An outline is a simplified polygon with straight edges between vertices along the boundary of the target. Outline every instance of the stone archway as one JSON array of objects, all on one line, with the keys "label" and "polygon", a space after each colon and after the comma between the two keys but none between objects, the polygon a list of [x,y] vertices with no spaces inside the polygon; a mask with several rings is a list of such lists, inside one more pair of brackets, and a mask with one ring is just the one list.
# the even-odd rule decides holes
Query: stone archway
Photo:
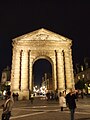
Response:
[{"label": "stone archway", "polygon": [[38,57],[38,59],[34,61],[33,68],[33,87],[37,86],[37,87],[39,90],[42,86],[44,88],[45,87],[47,91],[49,91],[53,90],[53,81],[52,66],[51,61],[49,59],[48,60],[46,56],[42,56],[41,58],[41,55],[39,59]]},{"label": "stone archway", "polygon": [[11,88],[12,92],[18,92],[19,94],[19,99],[24,99],[22,98],[29,99],[29,94],[32,90],[32,69],[34,61],[41,57],[41,58],[43,57],[51,61],[52,66],[53,80],[53,90],[59,89],[57,90],[60,91],[67,89],[67,90],[73,87],[74,87],[74,80],[73,71],[72,54],[71,49],[72,43],[73,42],[69,39],[57,34],[42,28],[33,32],[23,35],[12,40],[14,41],[12,42],[13,48],[12,65],[11,78]]}]

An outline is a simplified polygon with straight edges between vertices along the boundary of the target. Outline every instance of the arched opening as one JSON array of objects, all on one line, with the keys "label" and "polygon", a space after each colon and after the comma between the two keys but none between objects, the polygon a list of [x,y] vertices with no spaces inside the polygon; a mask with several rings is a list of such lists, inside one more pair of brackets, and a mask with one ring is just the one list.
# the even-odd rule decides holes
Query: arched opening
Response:
[{"label": "arched opening", "polygon": [[39,59],[36,61],[35,62],[33,65],[33,92],[35,92],[37,94],[45,94],[48,90],[52,89],[52,66],[50,62],[48,60],[44,59]]}]

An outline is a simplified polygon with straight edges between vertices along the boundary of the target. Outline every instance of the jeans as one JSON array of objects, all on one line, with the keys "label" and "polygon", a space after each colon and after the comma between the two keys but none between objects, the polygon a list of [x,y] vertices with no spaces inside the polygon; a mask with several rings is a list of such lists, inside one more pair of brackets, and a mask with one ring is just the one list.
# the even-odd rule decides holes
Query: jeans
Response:
[{"label": "jeans", "polygon": [[71,120],[74,120],[74,115],[75,109],[70,109],[71,115]]},{"label": "jeans", "polygon": [[11,116],[11,112],[10,111],[6,113],[2,113],[2,120],[9,120],[10,116]]}]

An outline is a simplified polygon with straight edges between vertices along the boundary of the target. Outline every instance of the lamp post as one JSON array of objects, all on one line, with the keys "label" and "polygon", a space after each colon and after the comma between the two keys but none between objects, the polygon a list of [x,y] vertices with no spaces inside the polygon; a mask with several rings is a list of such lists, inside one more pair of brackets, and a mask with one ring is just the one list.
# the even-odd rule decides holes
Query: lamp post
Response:
[{"label": "lamp post", "polygon": [[84,82],[85,75],[83,73],[82,77],[83,79],[83,90],[85,87],[85,80]]},{"label": "lamp post", "polygon": [[82,78],[82,90],[81,95],[83,100],[84,95],[83,97],[84,93],[84,87],[85,89],[84,85],[85,87],[84,78],[85,77],[83,73]]}]

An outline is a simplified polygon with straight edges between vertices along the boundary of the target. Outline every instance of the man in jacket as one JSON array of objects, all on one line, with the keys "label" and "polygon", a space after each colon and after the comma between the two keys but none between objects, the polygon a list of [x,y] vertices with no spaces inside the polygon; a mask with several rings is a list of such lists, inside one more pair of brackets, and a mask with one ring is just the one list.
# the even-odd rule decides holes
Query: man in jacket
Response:
[{"label": "man in jacket", "polygon": [[76,92],[72,89],[70,89],[70,91],[66,96],[66,103],[70,110],[71,116],[71,120],[74,120],[74,116],[76,105],[76,100],[74,99],[77,99],[76,94]]}]

